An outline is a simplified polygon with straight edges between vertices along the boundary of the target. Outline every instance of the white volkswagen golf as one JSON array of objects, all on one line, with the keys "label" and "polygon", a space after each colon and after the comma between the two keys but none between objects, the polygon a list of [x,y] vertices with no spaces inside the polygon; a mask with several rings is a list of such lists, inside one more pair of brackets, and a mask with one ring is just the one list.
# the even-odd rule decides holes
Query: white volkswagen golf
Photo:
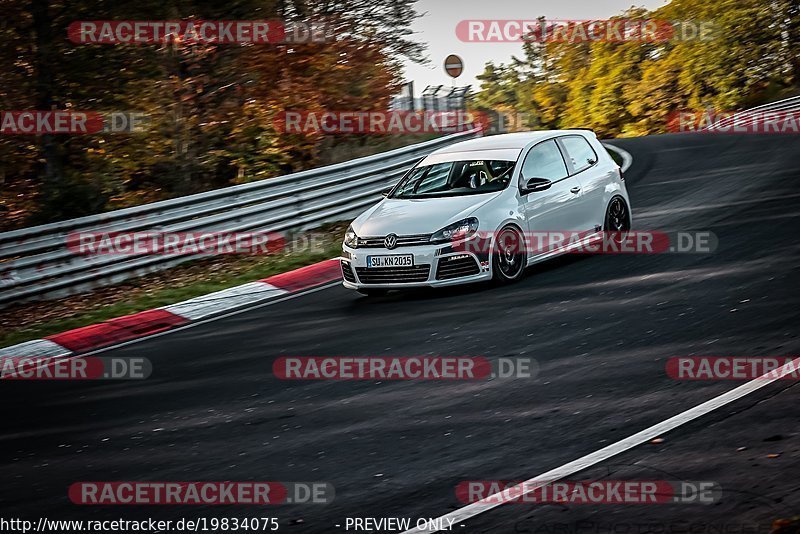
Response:
[{"label": "white volkswagen golf", "polygon": [[530,235],[578,235],[582,239],[591,239],[602,231],[625,232],[631,228],[630,204],[621,170],[590,130],[561,130],[514,133],[480,138],[457,143],[433,152],[418,163],[379,202],[356,218],[346,232],[341,260],[344,286],[366,294],[380,294],[392,289],[428,286],[445,286],[493,279],[502,283],[518,280],[527,266],[567,251],[566,241],[555,246],[532,246]]}]

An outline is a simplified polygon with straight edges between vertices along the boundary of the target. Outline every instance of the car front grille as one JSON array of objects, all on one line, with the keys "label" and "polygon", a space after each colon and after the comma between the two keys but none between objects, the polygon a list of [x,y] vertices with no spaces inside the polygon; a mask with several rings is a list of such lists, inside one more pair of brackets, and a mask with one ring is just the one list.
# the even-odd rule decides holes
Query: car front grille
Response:
[{"label": "car front grille", "polygon": [[[431,234],[418,234],[416,235],[411,235],[397,236],[397,242],[396,247],[417,246],[426,245],[430,243]],[[358,248],[385,248],[384,240],[385,236],[381,237],[361,237],[358,241]]]},{"label": "car front grille", "polygon": [[459,255],[446,257],[439,259],[436,275],[436,280],[446,280],[479,274],[480,269],[473,256],[467,255]]},{"label": "car front grille", "polygon": [[342,273],[345,280],[352,283],[356,282],[351,265],[348,262],[342,261],[341,262]]},{"label": "car front grille", "polygon": [[430,265],[418,265],[409,267],[377,268],[356,267],[355,270],[361,283],[368,284],[394,284],[403,283],[424,282],[428,280],[430,269]]}]

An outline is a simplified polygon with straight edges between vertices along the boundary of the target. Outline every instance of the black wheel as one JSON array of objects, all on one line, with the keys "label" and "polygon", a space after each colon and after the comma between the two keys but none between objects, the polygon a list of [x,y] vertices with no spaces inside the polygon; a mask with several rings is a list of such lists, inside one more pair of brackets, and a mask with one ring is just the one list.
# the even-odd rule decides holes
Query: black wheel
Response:
[{"label": "black wheel", "polygon": [[493,281],[500,283],[511,283],[520,279],[523,274],[527,257],[524,240],[520,232],[512,227],[505,227],[499,232],[495,241],[492,261]]},{"label": "black wheel", "polygon": [[612,199],[607,209],[604,226],[604,230],[608,232],[618,232],[625,233],[629,231],[631,226],[629,211],[627,205],[622,197],[617,196]]},{"label": "black wheel", "polygon": [[357,292],[370,297],[383,296],[387,294],[389,290],[376,288],[374,289],[368,289],[362,288],[357,290]]},{"label": "black wheel", "polygon": [[631,221],[628,208],[625,202],[621,197],[617,196],[612,199],[608,206],[604,224],[604,230],[608,239],[618,244],[622,244],[626,239],[631,227]]}]

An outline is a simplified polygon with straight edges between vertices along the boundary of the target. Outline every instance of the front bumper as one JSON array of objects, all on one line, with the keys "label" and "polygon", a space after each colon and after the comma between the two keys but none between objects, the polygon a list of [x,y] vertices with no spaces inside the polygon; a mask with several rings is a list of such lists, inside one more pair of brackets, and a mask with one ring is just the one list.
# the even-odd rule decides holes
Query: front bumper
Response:
[{"label": "front bumper", "polygon": [[[448,244],[428,245],[400,247],[391,250],[384,248],[362,248],[354,249],[343,245],[343,251],[340,260],[344,286],[351,289],[394,289],[447,286],[470,283],[491,279],[491,273],[488,253],[456,250]],[[367,256],[406,255],[413,255],[413,267],[367,268]]]}]

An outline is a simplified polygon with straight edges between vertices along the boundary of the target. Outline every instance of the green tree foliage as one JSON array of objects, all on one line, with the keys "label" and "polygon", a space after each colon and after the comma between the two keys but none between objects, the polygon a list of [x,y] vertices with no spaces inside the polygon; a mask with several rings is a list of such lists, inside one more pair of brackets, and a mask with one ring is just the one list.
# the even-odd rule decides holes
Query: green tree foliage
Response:
[{"label": "green tree foliage", "polygon": [[[488,64],[480,77],[482,90],[475,96],[475,105],[529,113],[534,117],[534,126],[549,128],[590,127],[602,136],[639,135],[664,132],[672,114],[678,111],[710,109],[724,111],[739,109],[797,90],[800,85],[800,2],[796,0],[674,0],[658,10],[631,9],[619,16],[623,19],[674,21],[675,38],[653,41],[538,42],[532,39],[523,44],[523,57],[505,65]],[[680,39],[682,31],[689,35],[701,23],[712,32],[710,38]],[[694,26],[680,22],[689,20]]]}]

